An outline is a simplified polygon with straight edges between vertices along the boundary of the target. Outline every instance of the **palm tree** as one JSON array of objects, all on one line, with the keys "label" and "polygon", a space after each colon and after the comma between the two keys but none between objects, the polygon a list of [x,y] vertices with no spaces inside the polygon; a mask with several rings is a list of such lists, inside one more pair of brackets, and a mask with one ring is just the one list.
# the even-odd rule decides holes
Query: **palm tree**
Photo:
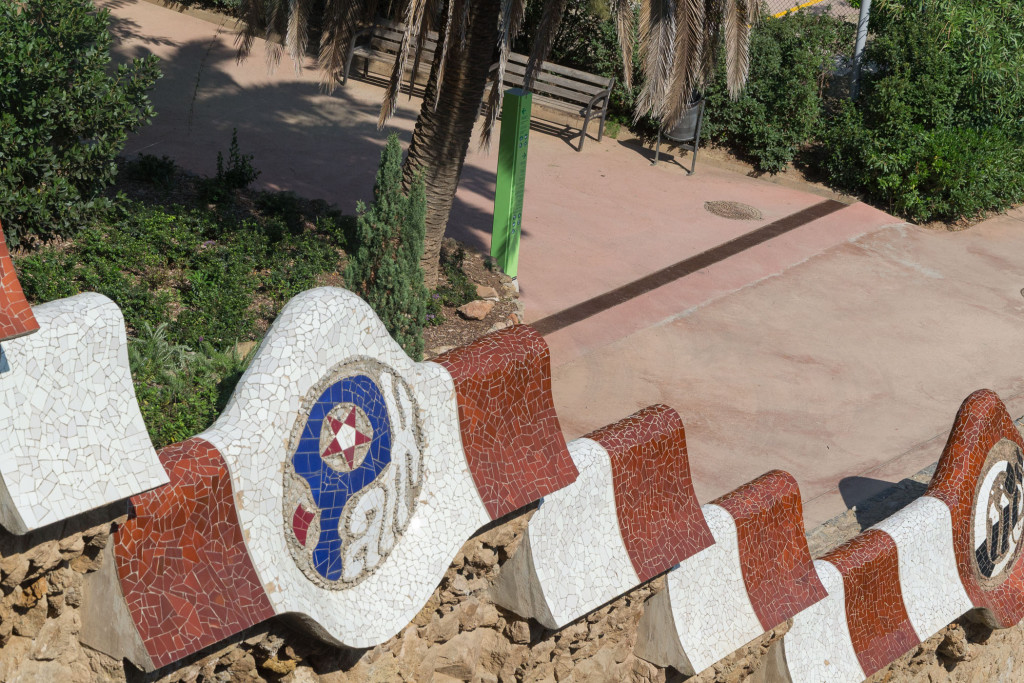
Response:
[{"label": "palm tree", "polygon": [[[406,190],[417,175],[424,177],[427,193],[426,239],[422,264],[427,287],[436,287],[441,243],[495,55],[498,63],[488,96],[481,144],[487,145],[499,110],[505,66],[511,42],[522,26],[527,0],[398,0],[405,31],[377,124],[381,128],[394,113],[405,68],[411,56],[417,63],[427,30],[437,30],[440,37],[403,171]],[[607,0],[617,23],[628,88],[631,84],[633,45],[637,40],[643,64],[644,82],[637,106],[637,117],[651,112],[669,126],[683,114],[691,92],[700,88],[712,72],[714,55],[724,26],[730,92],[736,97],[746,79],[748,64],[749,24],[756,16],[755,0]],[[308,47],[308,19],[314,0],[242,0],[244,28],[239,41],[240,56],[247,55],[255,37],[268,37],[273,33],[285,36],[284,48],[296,65],[300,65]],[[323,0],[323,16],[318,65],[326,90],[335,88],[351,38],[362,24],[372,21],[380,8],[379,0]],[[537,0],[545,3],[527,70],[526,85],[529,90],[534,69],[548,55],[568,0]]]}]

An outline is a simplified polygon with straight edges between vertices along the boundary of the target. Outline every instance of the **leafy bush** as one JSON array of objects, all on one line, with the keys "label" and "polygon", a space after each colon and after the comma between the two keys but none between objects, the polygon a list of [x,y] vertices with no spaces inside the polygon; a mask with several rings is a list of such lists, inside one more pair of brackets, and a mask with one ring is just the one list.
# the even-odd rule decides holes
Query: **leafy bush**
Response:
[{"label": "leafy bush", "polygon": [[424,249],[426,198],[423,179],[414,182],[408,196],[403,193],[401,185],[402,150],[397,135],[392,133],[382,154],[374,188],[374,202],[368,210],[360,203],[354,250],[350,250],[344,276],[347,286],[367,301],[383,322],[388,331],[413,359],[420,360],[423,349],[422,330],[425,324],[428,295],[419,261]]},{"label": "leafy bush", "polygon": [[1024,14],[1016,0],[879,0],[871,16],[876,37],[868,47],[859,100],[836,108],[822,137],[827,155],[823,164],[832,181],[913,220],[954,220],[1004,208],[1024,200],[1024,50]]},{"label": "leafy bush", "polygon": [[27,0],[1,3],[0,12],[0,213],[11,244],[29,235],[70,234],[105,204],[99,192],[113,181],[116,173],[115,157],[121,151],[127,135],[149,121],[154,114],[146,93],[159,76],[156,57],[140,58],[111,70],[110,39],[107,10],[97,12],[89,0]]},{"label": "leafy bush", "polygon": [[174,160],[165,155],[160,157],[148,154],[139,154],[137,159],[125,163],[124,171],[125,177],[133,181],[152,185],[166,189],[170,189],[174,181],[177,168]]},{"label": "leafy bush", "polygon": [[730,99],[726,82],[724,45],[717,61],[715,75],[706,92],[706,112],[702,133],[705,138],[730,147],[741,156],[749,158],[758,170],[771,173],[783,171],[802,147],[813,139],[819,128],[823,113],[823,97],[838,55],[853,48],[854,26],[830,16],[798,12],[774,19],[764,19],[752,29],[749,80],[741,97],[735,101]]}]

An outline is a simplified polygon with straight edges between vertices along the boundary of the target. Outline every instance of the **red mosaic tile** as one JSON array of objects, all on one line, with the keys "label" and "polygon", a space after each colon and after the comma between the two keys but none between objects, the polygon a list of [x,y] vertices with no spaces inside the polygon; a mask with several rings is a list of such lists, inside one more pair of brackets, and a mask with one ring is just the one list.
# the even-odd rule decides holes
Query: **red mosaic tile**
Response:
[{"label": "red mosaic tile", "polygon": [[814,568],[807,542],[803,523],[801,495],[796,481],[788,472],[773,470],[729,493],[713,502],[729,512],[735,520],[742,573],[751,603],[763,628],[768,631],[828,595]]},{"label": "red mosaic tile", "polygon": [[595,431],[586,437],[600,443],[610,455],[618,522],[623,541],[640,581],[646,581],[715,543],[694,493],[686,449],[684,426],[678,414],[666,405],[655,405],[643,409],[623,420]]},{"label": "red mosaic tile", "polygon": [[1005,628],[1015,625],[1024,617],[1024,565],[1009,544],[1015,542],[1017,554],[1021,551],[1019,545],[1024,542],[1018,531],[1024,520],[1020,513],[1022,505],[1021,467],[1013,465],[1008,469],[1017,476],[1006,477],[1004,494],[1007,504],[996,510],[1000,520],[991,530],[1002,534],[1002,546],[1010,550],[1005,559],[1007,564],[993,581],[979,574],[978,549],[972,540],[974,509],[982,487],[979,482],[984,476],[989,453],[1000,440],[1006,439],[1024,450],[1024,443],[1003,403],[995,393],[989,390],[980,390],[970,395],[961,405],[943,453],[926,494],[944,501],[951,510],[954,547],[959,573],[966,592],[975,606],[983,609],[985,618],[994,626]]},{"label": "red mosaic tile", "polygon": [[496,332],[438,357],[433,361],[447,368],[455,383],[463,448],[475,483],[491,518],[496,519],[571,483],[579,476],[562,435],[552,401],[549,350],[542,337],[529,326],[521,325]]},{"label": "red mosaic tile", "polygon": [[0,342],[26,335],[38,330],[39,326],[25,297],[21,287],[3,235],[2,226],[0,224]]},{"label": "red mosaic tile", "polygon": [[897,546],[889,534],[877,529],[870,529],[821,558],[831,563],[842,574],[847,622],[853,647],[865,676],[869,676],[920,644],[909,618],[903,600],[898,568]]},{"label": "red mosaic tile", "polygon": [[194,438],[162,449],[158,454],[169,476],[171,484],[131,498],[133,514],[115,536],[114,553],[123,594],[138,631],[155,666],[162,667],[273,616],[273,610],[247,553],[234,506],[232,487],[228,471],[218,450],[202,439]]}]

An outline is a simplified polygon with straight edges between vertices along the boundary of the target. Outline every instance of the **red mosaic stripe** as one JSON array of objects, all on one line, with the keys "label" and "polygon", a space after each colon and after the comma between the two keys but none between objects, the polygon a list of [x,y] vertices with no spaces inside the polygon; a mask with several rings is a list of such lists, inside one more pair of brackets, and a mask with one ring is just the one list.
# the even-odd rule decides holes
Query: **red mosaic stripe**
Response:
[{"label": "red mosaic stripe", "polygon": [[131,498],[134,513],[115,536],[114,553],[123,594],[138,631],[155,666],[162,667],[224,639],[274,615],[273,610],[247,553],[233,502],[232,484],[224,461],[215,447],[198,437],[163,448],[158,454],[169,476],[171,484]]},{"label": "red mosaic stripe", "polygon": [[899,579],[897,547],[892,538],[882,530],[870,529],[821,558],[835,566],[843,576],[847,622],[853,646],[865,676],[870,676],[920,643],[906,612]]},{"label": "red mosaic stripe", "polygon": [[810,555],[803,523],[801,495],[796,480],[786,472],[774,469],[713,502],[729,512],[735,520],[742,574],[751,603],[765,632],[772,629],[828,595],[819,579]]},{"label": "red mosaic stripe", "polygon": [[0,342],[26,335],[38,330],[39,326],[25,297],[21,287],[0,225]]},{"label": "red mosaic stripe", "polygon": [[647,581],[715,542],[702,514],[693,488],[686,448],[684,426],[678,414],[666,405],[655,405],[644,409],[621,421],[591,433],[587,437],[601,444],[610,456],[619,529],[628,554],[641,581]]},{"label": "red mosaic stripe", "polygon": [[469,468],[491,519],[496,519],[572,483],[578,475],[562,434],[552,401],[549,350],[542,337],[529,326],[520,325],[494,333],[438,357],[433,361],[447,368],[453,379],[457,396],[462,442]]},{"label": "red mosaic stripe", "polygon": [[1024,443],[1005,406],[996,394],[989,390],[980,390],[971,394],[960,407],[950,434],[927,493],[945,502],[951,511],[954,547],[959,573],[966,591],[975,606],[985,610],[987,619],[995,626],[1007,628],[1017,624],[1024,616],[1024,562],[1017,560],[1002,583],[992,589],[982,586],[974,570],[971,521],[977,486],[990,450],[1002,439],[1008,439],[1024,449]]}]

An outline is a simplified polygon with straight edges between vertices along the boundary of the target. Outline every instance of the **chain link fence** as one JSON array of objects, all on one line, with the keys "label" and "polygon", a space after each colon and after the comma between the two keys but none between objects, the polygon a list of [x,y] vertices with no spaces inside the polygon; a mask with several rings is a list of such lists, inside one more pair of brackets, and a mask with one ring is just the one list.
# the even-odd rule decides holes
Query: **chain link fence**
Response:
[{"label": "chain link fence", "polygon": [[838,18],[856,24],[859,17],[859,10],[847,0],[761,0],[768,15],[779,17],[791,12],[802,11],[816,13],[829,13]]}]

